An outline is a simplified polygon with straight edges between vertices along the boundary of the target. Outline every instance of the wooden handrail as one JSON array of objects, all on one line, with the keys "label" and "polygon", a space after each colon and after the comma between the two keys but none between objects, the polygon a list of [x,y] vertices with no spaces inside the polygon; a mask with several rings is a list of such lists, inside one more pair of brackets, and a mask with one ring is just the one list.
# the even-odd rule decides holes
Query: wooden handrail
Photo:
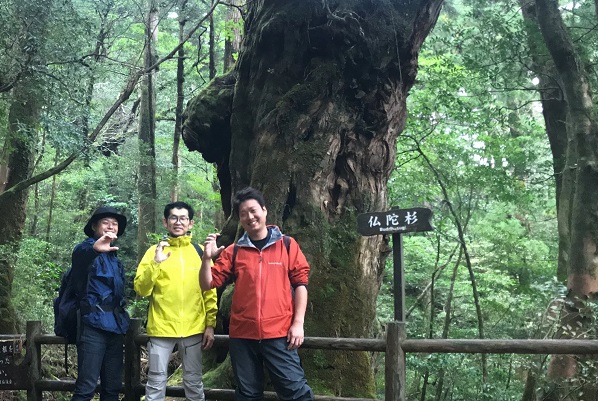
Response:
[{"label": "wooden handrail", "polygon": [[[506,339],[502,340],[492,339],[406,339],[401,342],[401,346],[406,352],[415,353],[479,353],[502,354],[598,354],[598,340],[552,339]],[[381,352],[386,352],[386,339],[380,339],[311,337],[305,337],[304,342],[301,348],[310,349]],[[35,342],[41,344],[65,344],[64,338],[45,334],[35,336]],[[214,346],[228,345],[228,335],[215,335]],[[148,340],[148,335],[139,335],[134,338],[137,345],[145,345]]]},{"label": "wooden handrail", "polygon": [[[387,339],[346,338],[306,337],[301,348],[329,350],[379,352],[386,353],[385,361],[386,401],[404,401],[405,373],[405,353],[480,353],[503,354],[598,354],[598,340],[548,339],[421,339],[405,339],[402,323],[393,322],[387,325]],[[29,383],[27,387],[27,401],[41,401],[42,391],[72,391],[74,387],[74,380],[47,380],[41,378],[41,344],[65,344],[64,338],[41,333],[41,321],[27,322],[26,345],[26,361],[29,368],[28,375]],[[147,344],[148,336],[144,334],[139,334],[140,321],[133,319],[125,341],[125,382],[122,386],[126,401],[138,401],[144,392],[144,387],[140,382],[139,350],[141,346]],[[234,400],[234,390],[224,389],[205,389],[206,399]],[[333,397],[316,395],[315,401],[375,401],[370,399]],[[183,386],[168,386],[166,395],[184,397]],[[229,336],[215,335],[215,345],[228,345]],[[273,401],[277,399],[274,392],[264,392],[264,400]],[[19,334],[12,337],[23,337]]]}]

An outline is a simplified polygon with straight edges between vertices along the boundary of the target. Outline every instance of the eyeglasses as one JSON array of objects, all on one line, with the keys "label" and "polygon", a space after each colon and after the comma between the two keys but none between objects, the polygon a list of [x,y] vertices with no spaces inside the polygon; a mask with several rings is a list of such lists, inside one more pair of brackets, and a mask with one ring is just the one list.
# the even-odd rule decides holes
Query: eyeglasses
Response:
[{"label": "eyeglasses", "polygon": [[169,222],[174,223],[181,222],[179,223],[184,224],[188,222],[189,221],[189,217],[187,216],[178,216],[170,215],[168,219]]}]

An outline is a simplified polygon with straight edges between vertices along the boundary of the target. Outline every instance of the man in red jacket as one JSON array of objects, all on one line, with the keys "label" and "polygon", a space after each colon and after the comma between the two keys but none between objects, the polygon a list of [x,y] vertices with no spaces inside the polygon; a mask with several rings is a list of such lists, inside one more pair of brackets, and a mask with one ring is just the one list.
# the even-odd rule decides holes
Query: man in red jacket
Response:
[{"label": "man in red jacket", "polygon": [[[289,237],[285,238],[278,227],[266,224],[267,212],[263,195],[255,189],[249,187],[236,192],[233,207],[245,232],[239,240],[226,248],[217,246],[216,241],[218,234],[211,234],[206,238],[200,274],[200,285],[203,290],[219,287],[234,279],[235,283],[229,329],[231,362],[237,384],[235,401],[257,401],[263,399],[264,381],[263,369],[265,365],[279,398],[285,401],[313,401],[313,393],[306,380],[297,351],[304,339],[304,318],[306,309],[309,266],[296,241]],[[210,260],[219,255],[212,268]]]}]

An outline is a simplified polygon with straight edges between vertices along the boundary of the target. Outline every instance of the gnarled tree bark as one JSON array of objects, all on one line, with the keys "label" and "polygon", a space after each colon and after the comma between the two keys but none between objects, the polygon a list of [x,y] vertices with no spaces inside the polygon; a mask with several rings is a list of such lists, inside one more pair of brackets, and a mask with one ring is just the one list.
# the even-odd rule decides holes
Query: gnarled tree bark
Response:
[{"label": "gnarled tree bark", "polygon": [[[405,99],[416,77],[418,51],[437,19],[442,0],[392,1],[341,0],[262,0],[248,3],[245,38],[235,69],[225,77],[214,80],[204,92],[190,102],[186,110],[183,137],[189,149],[200,151],[206,160],[217,164],[224,212],[231,216],[231,193],[249,184],[265,192],[269,220],[297,239],[312,266],[309,289],[310,297],[306,326],[307,336],[368,337],[372,335],[376,301],[388,245],[382,237],[361,237],[355,228],[358,213],[387,210],[387,181],[394,166],[397,137],[404,128],[406,113]],[[330,393],[341,396],[373,397],[374,389],[370,357],[367,353],[315,352],[303,353],[306,375],[317,393]],[[231,217],[223,232],[225,241],[230,243],[236,235],[237,223]]]}]

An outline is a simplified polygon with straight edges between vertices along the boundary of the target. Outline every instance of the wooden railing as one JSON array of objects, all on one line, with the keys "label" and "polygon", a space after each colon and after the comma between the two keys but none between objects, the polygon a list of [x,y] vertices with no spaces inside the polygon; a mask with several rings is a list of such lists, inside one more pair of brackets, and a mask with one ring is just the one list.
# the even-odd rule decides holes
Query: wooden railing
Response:
[{"label": "wooden railing", "polygon": [[[405,401],[405,353],[465,353],[520,354],[598,354],[598,340],[509,340],[407,339],[405,335],[404,323],[394,322],[387,324],[386,339],[306,337],[302,348],[330,350],[385,352],[385,401]],[[28,321],[27,325],[26,338],[26,354],[22,365],[26,365],[27,377],[27,384],[14,390],[27,390],[27,401],[42,401],[42,391],[73,391],[74,380],[47,380],[41,378],[41,344],[64,344],[64,338],[42,334],[40,321]],[[140,380],[140,347],[148,342],[147,335],[140,334],[140,320],[133,319],[125,340],[125,357],[123,394],[125,401],[139,401],[145,390]],[[206,399],[234,400],[234,390],[222,389],[205,389]],[[315,395],[316,401],[374,401],[370,399],[334,397]],[[183,386],[167,386],[167,396],[184,397]],[[216,335],[214,345],[222,345],[228,343],[228,336]],[[272,392],[265,392],[264,400],[277,400],[276,394]]]}]

